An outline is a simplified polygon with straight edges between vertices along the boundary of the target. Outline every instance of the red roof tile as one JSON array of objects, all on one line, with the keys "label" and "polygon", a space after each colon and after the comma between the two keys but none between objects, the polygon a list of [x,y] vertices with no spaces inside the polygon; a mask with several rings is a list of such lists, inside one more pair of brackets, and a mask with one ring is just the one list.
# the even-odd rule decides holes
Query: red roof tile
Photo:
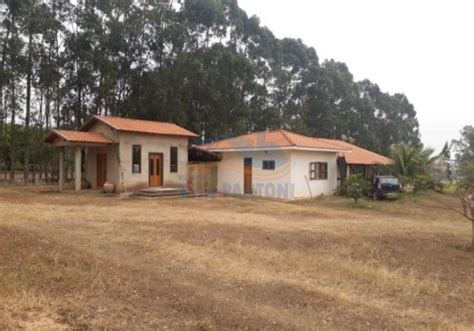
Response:
[{"label": "red roof tile", "polygon": [[386,165],[390,165],[394,163],[392,159],[360,147],[347,142],[341,140],[327,139],[322,139],[331,142],[345,148],[350,148],[352,152],[344,153],[345,161],[349,164],[373,165],[375,164]]},{"label": "red roof tile", "polygon": [[76,131],[62,130],[53,130],[45,137],[44,141],[48,143],[53,143],[56,137],[59,137],[69,142],[78,143],[104,144],[112,144],[114,141],[105,136],[99,133],[89,132]]},{"label": "red roof tile", "polygon": [[272,131],[256,132],[203,145],[201,147],[211,151],[228,151],[254,149],[277,148],[289,148],[293,147],[336,151],[343,154],[348,164],[363,164],[368,165],[377,164],[388,165],[393,164],[392,160],[386,157],[341,140],[310,137],[282,130]]},{"label": "red roof tile", "polygon": [[217,151],[234,150],[276,148],[301,148],[316,149],[338,151],[343,151],[348,149],[322,139],[305,136],[283,130],[279,130],[277,131],[270,131],[256,132],[240,136],[219,141],[201,146],[201,147],[211,151]]},{"label": "red roof tile", "polygon": [[94,116],[83,126],[82,131],[87,131],[98,121],[105,123],[114,129],[120,131],[144,133],[151,134],[176,136],[197,137],[198,135],[175,124],[163,122],[142,120],[107,116],[98,116]]}]

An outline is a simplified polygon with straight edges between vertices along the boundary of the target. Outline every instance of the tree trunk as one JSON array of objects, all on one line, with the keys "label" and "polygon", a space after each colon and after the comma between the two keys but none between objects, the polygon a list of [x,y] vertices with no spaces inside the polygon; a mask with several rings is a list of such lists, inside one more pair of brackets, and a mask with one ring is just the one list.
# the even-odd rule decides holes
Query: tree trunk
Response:
[{"label": "tree trunk", "polygon": [[40,98],[39,103],[38,120],[41,131],[43,128],[44,121],[43,106],[43,89],[42,86],[39,90]]},{"label": "tree trunk", "polygon": [[471,241],[471,252],[473,252],[474,254],[474,220],[472,220],[471,223],[472,236]]},{"label": "tree trunk", "polygon": [[50,112],[51,97],[50,86],[48,85],[46,89],[45,102],[45,124],[46,130],[50,130],[48,129],[52,128],[51,111]]},{"label": "tree trunk", "polygon": [[27,77],[26,105],[25,128],[25,140],[24,153],[25,151],[24,160],[24,181],[26,185],[28,183],[29,173],[29,148],[30,140],[29,138],[30,134],[29,130],[30,126],[31,102],[31,87],[32,65],[32,34],[30,30],[28,41],[28,52]]},{"label": "tree trunk", "polygon": [[11,95],[11,139],[10,162],[10,180],[13,182],[15,178],[15,173],[16,153],[16,133],[15,122],[16,108],[15,85],[14,78],[12,78]]},{"label": "tree trunk", "polygon": [[[6,116],[7,116],[3,106],[3,88],[4,82],[2,78],[0,81],[0,137],[4,142],[5,140],[3,139],[4,125]],[[10,34],[10,26],[9,24],[8,29],[5,38],[3,42],[2,57],[0,65],[0,72],[4,72],[5,65],[7,52],[7,47]]]}]

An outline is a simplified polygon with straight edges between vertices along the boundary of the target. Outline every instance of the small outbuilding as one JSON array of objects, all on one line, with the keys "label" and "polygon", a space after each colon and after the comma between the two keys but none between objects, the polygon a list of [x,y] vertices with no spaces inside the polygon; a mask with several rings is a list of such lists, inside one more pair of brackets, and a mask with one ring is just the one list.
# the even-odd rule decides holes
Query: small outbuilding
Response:
[{"label": "small outbuilding", "polygon": [[73,149],[75,154],[75,191],[80,192],[83,178],[94,189],[103,187],[106,181],[113,184],[116,192],[120,192],[151,187],[186,187],[187,180],[188,148],[190,139],[198,136],[196,134],[173,123],[157,122],[105,116],[93,116],[79,131],[61,130],[52,130],[43,141],[59,148],[59,189],[64,190],[65,172],[65,149]]}]

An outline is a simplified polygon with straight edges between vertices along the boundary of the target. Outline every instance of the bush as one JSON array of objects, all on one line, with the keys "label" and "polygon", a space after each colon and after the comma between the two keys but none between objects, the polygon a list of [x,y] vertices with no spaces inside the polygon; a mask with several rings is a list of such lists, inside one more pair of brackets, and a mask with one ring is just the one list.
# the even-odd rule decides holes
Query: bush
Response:
[{"label": "bush", "polygon": [[419,175],[414,178],[414,183],[415,191],[424,190],[433,189],[434,185],[434,180],[432,176],[428,175]]},{"label": "bush", "polygon": [[336,191],[336,195],[341,196],[347,196],[347,181],[344,182],[344,183],[338,186],[337,185]]},{"label": "bush", "polygon": [[358,200],[366,194],[370,188],[370,183],[363,178],[361,174],[353,174],[348,177],[345,183],[338,188],[337,194],[349,197],[354,199],[354,203],[358,204]]},{"label": "bush", "polygon": [[[434,178],[430,175],[419,175],[414,177],[400,176],[399,179],[402,184],[404,188],[405,192],[412,192],[410,191],[416,192],[421,190],[438,189],[442,189],[442,182],[435,182]],[[411,186],[412,190],[409,189]]]}]

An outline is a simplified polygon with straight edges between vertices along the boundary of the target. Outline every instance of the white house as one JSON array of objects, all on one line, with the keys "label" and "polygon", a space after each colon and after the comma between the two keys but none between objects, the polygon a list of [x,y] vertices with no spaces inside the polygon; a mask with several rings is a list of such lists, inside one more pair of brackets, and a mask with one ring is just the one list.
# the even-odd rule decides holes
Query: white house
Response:
[{"label": "white house", "polygon": [[289,199],[314,197],[322,194],[326,195],[333,194],[340,180],[344,179],[350,173],[352,166],[361,165],[365,171],[370,165],[391,164],[392,160],[343,141],[310,137],[282,130],[274,131],[256,132],[204,145],[200,147],[219,154],[221,161],[217,163],[217,188],[219,192],[233,194],[249,194],[265,197]]}]

